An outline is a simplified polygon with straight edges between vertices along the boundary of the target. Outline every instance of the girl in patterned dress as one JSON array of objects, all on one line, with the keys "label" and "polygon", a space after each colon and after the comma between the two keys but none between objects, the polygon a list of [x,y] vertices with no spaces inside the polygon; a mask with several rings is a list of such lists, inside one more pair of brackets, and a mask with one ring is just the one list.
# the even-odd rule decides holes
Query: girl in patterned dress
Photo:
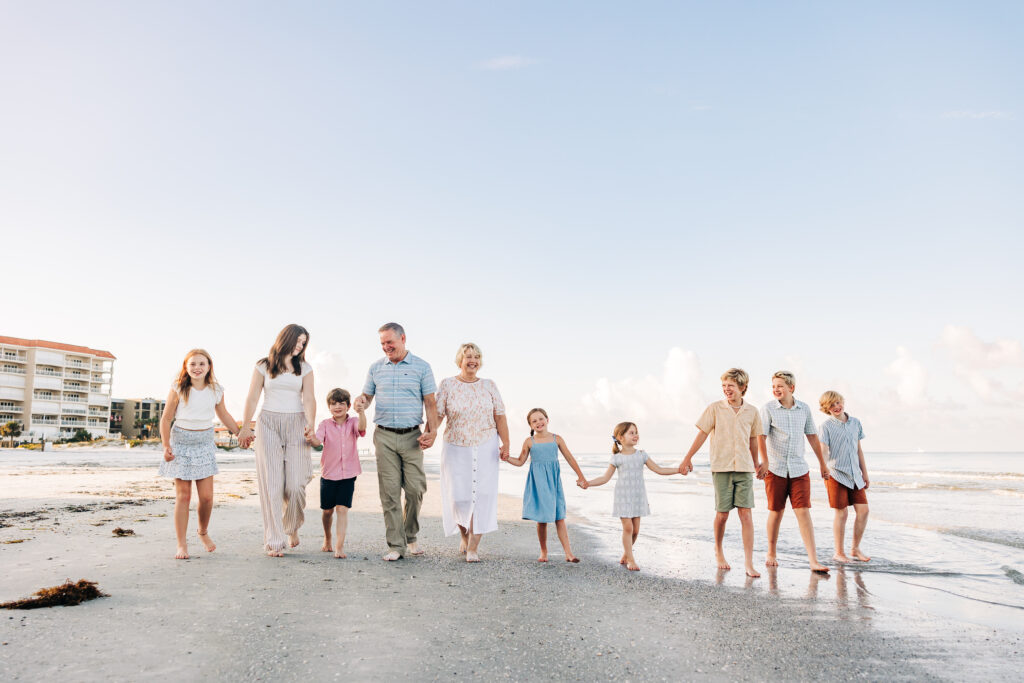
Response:
[{"label": "girl in patterned dress", "polygon": [[192,349],[185,357],[180,372],[169,393],[160,423],[160,430],[164,451],[164,460],[160,463],[159,475],[175,479],[175,502],[174,519],[177,542],[176,559],[189,559],[186,537],[192,484],[194,481],[198,498],[198,535],[206,550],[210,553],[217,548],[208,535],[208,527],[213,505],[213,477],[218,472],[213,423],[215,414],[231,433],[237,435],[239,430],[237,424],[225,407],[223,389],[215,381],[210,354],[202,349]]},{"label": "girl in patterned dress", "polygon": [[585,478],[576,461],[560,436],[548,432],[548,415],[543,408],[535,408],[528,413],[527,421],[531,429],[531,436],[524,441],[519,457],[506,460],[512,465],[521,466],[532,456],[529,473],[524,491],[522,517],[537,522],[537,531],[541,552],[537,562],[547,562],[547,525],[553,522],[567,562],[578,563],[579,559],[571,552],[565,519],[566,507],[560,475],[560,466],[558,456],[560,451],[577,476],[577,484],[586,489]]},{"label": "girl in patterned dress", "polygon": [[650,515],[649,506],[643,476],[643,466],[661,475],[670,475],[678,473],[678,469],[662,467],[653,462],[645,452],[636,448],[639,438],[638,428],[633,422],[620,422],[613,430],[612,460],[605,473],[599,477],[586,482],[584,488],[591,486],[599,486],[608,482],[618,468],[619,478],[615,485],[613,514],[620,518],[622,525],[622,538],[624,553],[620,561],[631,571],[640,570],[631,551],[638,537],[641,516]]}]

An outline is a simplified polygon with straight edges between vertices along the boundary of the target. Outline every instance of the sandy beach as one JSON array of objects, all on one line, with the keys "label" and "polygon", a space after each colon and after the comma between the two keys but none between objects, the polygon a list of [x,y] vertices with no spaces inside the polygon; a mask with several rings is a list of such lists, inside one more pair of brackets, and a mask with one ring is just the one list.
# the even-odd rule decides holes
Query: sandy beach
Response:
[{"label": "sandy beach", "polygon": [[[383,527],[372,460],[364,459],[350,521],[346,560],[319,551],[322,536],[316,478],[311,482],[301,545],[282,559],[264,558],[254,473],[246,458],[227,459],[218,478],[211,531],[218,551],[206,554],[194,536],[195,516],[190,522],[192,560],[173,561],[172,488],[149,467],[91,462],[88,453],[70,453],[52,466],[28,467],[9,462],[0,469],[0,555],[3,571],[0,602],[25,597],[39,588],[82,578],[95,581],[110,596],[77,606],[0,613],[0,675],[5,680],[135,680],[169,676],[179,679],[363,680],[385,676],[430,680],[453,678],[671,680],[997,679],[1011,676],[1021,661],[1021,634],[967,629],[928,629],[898,633],[877,626],[870,603],[853,600],[843,609],[824,609],[815,600],[709,581],[676,580],[623,570],[578,523],[570,528],[575,551],[584,561],[576,566],[565,563],[553,532],[549,543],[552,562],[539,565],[534,524],[520,521],[520,500],[504,495],[499,512],[500,530],[484,538],[481,564],[468,565],[457,555],[457,540],[441,536],[439,485],[432,477],[424,504],[423,557],[383,563]],[[114,527],[133,528],[135,536],[113,537]],[[851,576],[848,590],[855,595],[860,590]],[[830,581],[847,581],[840,571]]]}]

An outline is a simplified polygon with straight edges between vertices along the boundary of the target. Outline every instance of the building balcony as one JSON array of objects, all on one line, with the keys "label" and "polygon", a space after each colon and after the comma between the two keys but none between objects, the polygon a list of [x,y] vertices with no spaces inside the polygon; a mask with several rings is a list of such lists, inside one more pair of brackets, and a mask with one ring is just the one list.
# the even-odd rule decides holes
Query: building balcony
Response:
[{"label": "building balcony", "polygon": [[13,352],[9,352],[5,351],[0,356],[0,360],[6,361],[10,361],[22,363],[27,363],[27,356],[18,354]]},{"label": "building balcony", "polygon": [[22,406],[17,406],[0,404],[0,414],[22,414],[24,411]]},{"label": "building balcony", "polygon": [[31,422],[32,426],[39,425],[58,425],[58,420],[51,418],[43,418],[39,419],[33,418]]},{"label": "building balcony", "polygon": [[37,376],[58,377],[62,377],[63,375],[62,371],[55,370],[48,368],[41,368],[37,366],[35,373]]},{"label": "building balcony", "polygon": [[88,362],[80,360],[72,359],[66,359],[65,364],[66,367],[79,368],[85,368],[90,366]]},{"label": "building balcony", "polygon": [[87,412],[85,408],[81,408],[66,406],[62,406],[61,411],[62,414],[77,415],[85,416]]},{"label": "building balcony", "polygon": [[20,368],[12,366],[7,366],[3,367],[0,367],[0,373],[12,374],[21,375],[25,375],[27,371],[23,368]]}]

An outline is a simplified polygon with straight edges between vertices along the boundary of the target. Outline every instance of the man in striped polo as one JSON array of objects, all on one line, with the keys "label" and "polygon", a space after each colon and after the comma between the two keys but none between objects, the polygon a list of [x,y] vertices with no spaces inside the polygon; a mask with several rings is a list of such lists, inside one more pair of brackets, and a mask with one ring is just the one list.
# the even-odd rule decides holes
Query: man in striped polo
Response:
[{"label": "man in striped polo", "polygon": [[[389,551],[382,559],[394,562],[408,554],[423,555],[417,544],[420,508],[427,484],[423,464],[423,449],[433,446],[438,420],[435,396],[436,386],[430,365],[406,350],[406,337],[403,327],[391,321],[379,329],[380,340],[385,357],[371,364],[361,396],[357,399],[365,408],[376,397],[373,440],[376,456],[379,490],[384,516]],[[421,433],[420,426],[424,421],[424,407],[426,411],[426,430]],[[404,516],[401,497],[404,488],[405,494]]]}]

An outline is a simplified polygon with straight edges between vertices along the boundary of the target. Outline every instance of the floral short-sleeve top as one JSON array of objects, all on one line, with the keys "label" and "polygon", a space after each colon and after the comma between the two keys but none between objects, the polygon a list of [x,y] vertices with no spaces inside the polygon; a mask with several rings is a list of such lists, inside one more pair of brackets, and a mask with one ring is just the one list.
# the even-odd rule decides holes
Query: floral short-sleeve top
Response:
[{"label": "floral short-sleeve top", "polygon": [[440,383],[436,397],[439,418],[448,418],[443,440],[457,446],[475,446],[489,439],[496,431],[495,415],[505,415],[505,408],[499,392],[494,382],[488,379],[479,379],[474,382],[465,382],[455,377],[448,377]]}]

